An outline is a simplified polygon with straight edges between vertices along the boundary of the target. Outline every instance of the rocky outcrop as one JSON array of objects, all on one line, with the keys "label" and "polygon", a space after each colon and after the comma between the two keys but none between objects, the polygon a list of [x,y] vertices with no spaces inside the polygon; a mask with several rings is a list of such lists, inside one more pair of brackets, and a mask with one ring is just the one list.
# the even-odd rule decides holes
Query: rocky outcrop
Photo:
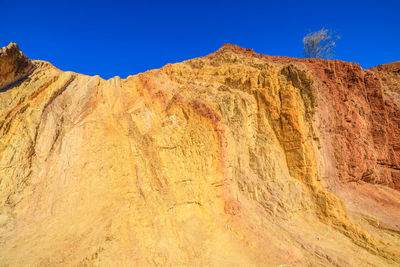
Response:
[{"label": "rocky outcrop", "polygon": [[18,81],[21,78],[27,75],[32,68],[31,62],[19,49],[16,43],[10,43],[8,46],[0,49],[0,88],[5,89],[10,83]]},{"label": "rocky outcrop", "polygon": [[133,266],[397,266],[400,262],[399,110],[399,80],[397,63],[364,70],[356,64],[334,60],[299,59],[261,55],[233,45],[225,45],[213,54],[121,79],[117,77],[107,80],[59,70],[45,62],[28,60],[13,44],[0,52],[0,261],[6,266],[94,266],[112,265]]}]

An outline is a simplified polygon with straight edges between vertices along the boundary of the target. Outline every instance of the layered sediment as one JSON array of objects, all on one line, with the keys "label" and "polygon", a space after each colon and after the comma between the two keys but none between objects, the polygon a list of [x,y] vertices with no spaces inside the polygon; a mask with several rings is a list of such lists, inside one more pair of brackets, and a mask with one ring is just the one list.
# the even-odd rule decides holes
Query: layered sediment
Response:
[{"label": "layered sediment", "polygon": [[267,56],[233,45],[225,45],[213,54],[152,70],[123,79],[116,77],[108,80],[59,70],[49,63],[26,58],[14,43],[0,50],[0,265],[9,266],[195,266],[398,266],[400,258],[400,83],[399,62],[364,70],[358,64],[333,60],[303,59]]}]

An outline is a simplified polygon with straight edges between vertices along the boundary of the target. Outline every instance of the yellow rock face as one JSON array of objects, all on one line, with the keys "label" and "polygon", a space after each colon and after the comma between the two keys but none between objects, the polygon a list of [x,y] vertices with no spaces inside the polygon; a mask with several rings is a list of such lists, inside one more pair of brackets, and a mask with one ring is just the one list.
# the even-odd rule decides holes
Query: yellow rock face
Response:
[{"label": "yellow rock face", "polygon": [[324,176],[327,170],[324,143],[320,139],[318,89],[312,73],[302,64],[270,60],[235,46],[225,46],[212,55],[174,64],[123,79],[117,77],[107,80],[58,70],[47,62],[27,60],[13,44],[0,51],[0,266],[287,266],[398,266],[400,261],[399,236],[394,230],[371,229],[348,216],[345,205],[327,186]]}]

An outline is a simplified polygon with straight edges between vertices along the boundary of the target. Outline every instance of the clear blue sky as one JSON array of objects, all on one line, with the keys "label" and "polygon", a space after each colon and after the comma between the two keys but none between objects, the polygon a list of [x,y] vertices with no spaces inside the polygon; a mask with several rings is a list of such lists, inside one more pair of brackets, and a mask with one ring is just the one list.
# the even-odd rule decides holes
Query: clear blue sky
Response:
[{"label": "clear blue sky", "polygon": [[149,0],[135,1],[94,1],[58,0],[48,1],[0,0],[0,47],[15,41],[29,58],[49,61],[58,68],[91,75],[100,74],[104,79],[119,75],[124,78],[129,75],[160,67],[168,63],[178,62],[212,53],[225,43],[231,43],[248,48],[253,48],[256,52],[271,55],[302,57],[302,37],[309,32],[317,30],[323,27],[335,30],[343,37],[337,42],[336,58],[359,63],[362,67],[367,68],[380,64],[400,60],[400,0],[362,1],[292,1],[288,0],[260,1],[247,0],[239,1],[232,0],[228,1],[153,1]]}]

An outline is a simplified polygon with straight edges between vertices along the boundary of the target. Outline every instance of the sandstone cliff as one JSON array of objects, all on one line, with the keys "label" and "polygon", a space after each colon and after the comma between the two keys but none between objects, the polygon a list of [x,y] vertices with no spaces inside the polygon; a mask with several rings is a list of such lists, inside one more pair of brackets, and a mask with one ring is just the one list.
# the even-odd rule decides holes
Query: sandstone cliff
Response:
[{"label": "sandstone cliff", "polygon": [[265,56],[233,45],[225,45],[213,54],[121,79],[117,77],[107,80],[59,70],[49,63],[26,58],[14,43],[0,50],[0,266],[345,266],[399,266],[400,260],[400,62],[364,70],[356,64],[334,60],[301,59]]}]

